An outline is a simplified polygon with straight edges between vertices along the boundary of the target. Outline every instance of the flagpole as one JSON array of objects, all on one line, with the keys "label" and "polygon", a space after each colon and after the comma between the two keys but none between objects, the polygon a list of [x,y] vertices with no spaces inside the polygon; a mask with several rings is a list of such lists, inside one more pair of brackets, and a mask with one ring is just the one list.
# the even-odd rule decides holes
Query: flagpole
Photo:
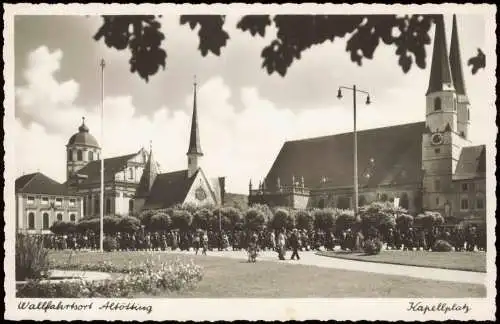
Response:
[{"label": "flagpole", "polygon": [[105,63],[103,58],[100,63],[101,69],[101,155],[101,172],[100,177],[101,175],[100,184],[100,252],[104,251],[103,247],[104,235],[104,192],[104,166],[103,145],[104,139],[103,134],[104,126],[103,128],[104,120],[104,71]]}]

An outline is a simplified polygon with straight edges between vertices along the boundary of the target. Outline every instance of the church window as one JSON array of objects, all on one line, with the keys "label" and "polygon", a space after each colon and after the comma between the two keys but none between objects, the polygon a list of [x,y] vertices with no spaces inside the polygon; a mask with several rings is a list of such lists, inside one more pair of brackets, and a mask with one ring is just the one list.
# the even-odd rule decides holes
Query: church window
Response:
[{"label": "church window", "polygon": [[99,197],[95,197],[97,198],[94,201],[94,213],[96,214],[100,212],[100,201]]},{"label": "church window", "polygon": [[68,161],[72,161],[73,159],[72,150],[68,150],[68,156],[67,157]]},{"label": "church window", "polygon": [[434,99],[434,111],[439,111],[443,108],[441,106],[442,104],[441,99],[442,98],[438,97]]},{"label": "church window", "polygon": [[47,213],[43,213],[43,229],[45,230],[49,229],[49,214]]},{"label": "church window", "polygon": [[435,180],[435,191],[440,191],[441,189],[441,185],[440,180]]},{"label": "church window", "polygon": [[48,205],[49,201],[49,198],[47,197],[42,197],[41,199],[41,203],[44,205]]},{"label": "church window", "polygon": [[35,214],[32,212],[31,211],[28,215],[28,228],[30,229],[34,229],[35,227]]},{"label": "church window", "polygon": [[133,173],[133,169],[131,167],[129,170],[129,179],[131,179],[131,181],[134,177]]},{"label": "church window", "polygon": [[435,148],[435,153],[438,154],[440,153],[440,148]]},{"label": "church window", "polygon": [[82,161],[83,158],[83,154],[81,150],[78,150],[77,153],[77,159],[78,161]]},{"label": "church window", "polygon": [[83,214],[84,216],[87,215],[87,197],[83,197]]},{"label": "church window", "polygon": [[70,217],[70,221],[72,222],[76,222],[76,218],[75,214],[71,214]]},{"label": "church window", "polygon": [[111,214],[111,201],[108,197],[106,200],[106,213],[107,215]]},{"label": "church window", "polygon": [[461,200],[460,206],[461,210],[468,210],[469,208],[469,203],[468,199],[464,199],[466,198],[462,199]]},{"label": "church window", "polygon": [[32,196],[28,196],[27,199],[27,204],[29,205],[33,205],[34,203],[34,197]]},{"label": "church window", "polygon": [[407,209],[409,208],[409,198],[407,193],[403,193],[401,196],[400,201],[400,205],[402,208]]},{"label": "church window", "polygon": [[440,201],[439,197],[436,197],[436,206],[439,206],[440,202]]},{"label": "church window", "polygon": [[93,151],[89,151],[88,153],[89,157],[89,160],[92,161],[94,160],[94,156]]},{"label": "church window", "polygon": [[476,208],[480,210],[484,209],[484,201],[482,197],[478,197],[476,201]]},{"label": "church window", "polygon": [[467,190],[468,192],[469,187],[468,189],[468,184],[467,183],[463,183],[461,187],[462,187],[462,191],[466,192]]},{"label": "church window", "polygon": [[129,213],[132,213],[134,208],[134,203],[133,199],[130,199],[129,202]]},{"label": "church window", "polygon": [[63,219],[63,215],[60,213],[58,213],[57,216],[57,221],[62,221]]}]

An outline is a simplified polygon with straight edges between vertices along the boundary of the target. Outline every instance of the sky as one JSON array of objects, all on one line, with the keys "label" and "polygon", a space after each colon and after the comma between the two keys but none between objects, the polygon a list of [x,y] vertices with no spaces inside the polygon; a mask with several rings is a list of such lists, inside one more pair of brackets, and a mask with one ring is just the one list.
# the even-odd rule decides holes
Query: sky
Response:
[{"label": "sky", "polygon": [[[240,15],[228,14],[224,27],[231,36],[220,57],[210,54],[205,58],[199,53],[197,32],[179,23],[179,15],[165,14],[161,21],[166,38],[164,45],[168,55],[166,69],[153,76],[148,83],[129,71],[129,52],[110,49],[92,39],[102,21],[99,16],[16,16],[14,20],[15,144],[16,176],[39,171],[61,182],[66,180],[66,145],[70,137],[77,132],[83,116],[92,134],[103,147],[104,157],[110,157],[137,152],[142,147],[148,148],[150,140],[163,173],[187,168],[187,152],[193,100],[193,78],[195,74],[199,85],[197,94],[201,145],[204,155],[202,166],[209,177],[225,176],[227,192],[247,193],[249,180],[255,183],[264,178],[285,141],[352,131],[352,101],[348,94],[341,101],[336,98],[338,87],[354,85],[370,92],[372,104],[367,106],[359,99],[357,128],[366,129],[421,121],[425,120],[425,93],[427,89],[432,43],[427,46],[427,70],[414,67],[405,75],[398,65],[394,47],[378,46],[373,60],[364,59],[361,67],[350,61],[345,38],[313,47],[305,52],[301,60],[294,62],[284,78],[277,74],[269,75],[261,66],[260,52],[276,34],[270,29],[265,38],[254,37],[235,28]],[[496,138],[494,76],[496,58],[494,51],[494,30],[489,30],[482,14],[457,14],[462,60],[475,56],[478,47],[486,51],[487,67],[474,75],[463,61],[466,86],[471,104],[471,119],[470,136],[472,144],[487,144],[488,159],[493,166]],[[102,57],[107,61],[104,76],[104,138],[100,137],[100,73],[98,63]],[[452,12],[445,12],[445,24],[449,46]]]}]

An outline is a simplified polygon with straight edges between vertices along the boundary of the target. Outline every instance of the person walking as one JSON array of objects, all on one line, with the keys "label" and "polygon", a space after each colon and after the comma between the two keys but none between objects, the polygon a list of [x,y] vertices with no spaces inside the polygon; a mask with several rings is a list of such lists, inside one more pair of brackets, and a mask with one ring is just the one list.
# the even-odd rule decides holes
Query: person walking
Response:
[{"label": "person walking", "polygon": [[278,235],[277,244],[277,249],[279,260],[285,260],[286,246],[285,233],[284,235],[283,231],[280,231]]},{"label": "person walking", "polygon": [[290,246],[292,250],[291,260],[295,260],[294,259],[296,256],[297,260],[300,260],[300,255],[299,257],[298,250],[300,245],[299,236],[297,232],[297,229],[294,228],[292,233],[290,237]]},{"label": "person walking", "polygon": [[209,246],[209,241],[207,232],[206,231],[203,235],[202,242],[202,255],[207,255],[207,251]]}]

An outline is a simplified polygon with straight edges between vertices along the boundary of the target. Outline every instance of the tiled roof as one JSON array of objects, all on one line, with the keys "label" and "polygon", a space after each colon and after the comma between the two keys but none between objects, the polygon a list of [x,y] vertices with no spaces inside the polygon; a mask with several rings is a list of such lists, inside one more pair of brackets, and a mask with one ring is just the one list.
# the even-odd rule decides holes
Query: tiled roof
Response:
[{"label": "tiled roof", "polygon": [[41,194],[54,195],[68,195],[67,191],[66,186],[58,182],[39,172],[26,175],[24,175],[18,178],[15,183],[16,192],[21,193]]},{"label": "tiled roof", "polygon": [[152,209],[167,208],[184,201],[191,186],[199,171],[196,172],[192,177],[188,178],[188,170],[181,170],[181,171],[159,174],[157,176],[150,191],[149,195],[146,200],[144,205],[144,209]]},{"label": "tiled roof", "polygon": [[[121,156],[105,159],[104,160],[104,173],[105,181],[113,179],[115,174],[121,171],[126,167],[127,163],[131,158],[135,157],[139,153],[130,154]],[[79,169],[78,174],[87,176],[87,178],[84,182],[100,181],[101,164],[101,160],[96,160],[90,162],[80,170]]]},{"label": "tiled roof", "polygon": [[474,146],[464,147],[461,152],[459,160],[456,167],[455,173],[453,179],[456,180],[462,180],[478,178],[484,178],[486,171],[486,149],[485,145]]},{"label": "tiled roof", "polygon": [[[285,142],[266,178],[266,186],[271,190],[276,190],[278,176],[282,186],[290,186],[294,175],[297,182],[304,176],[305,186],[310,188],[327,187],[351,187],[353,182],[353,132],[343,134]],[[374,187],[381,185],[420,183],[422,175],[421,169],[422,151],[422,135],[425,130],[425,122],[408,124],[367,130],[358,132],[358,179],[360,187]]]}]

